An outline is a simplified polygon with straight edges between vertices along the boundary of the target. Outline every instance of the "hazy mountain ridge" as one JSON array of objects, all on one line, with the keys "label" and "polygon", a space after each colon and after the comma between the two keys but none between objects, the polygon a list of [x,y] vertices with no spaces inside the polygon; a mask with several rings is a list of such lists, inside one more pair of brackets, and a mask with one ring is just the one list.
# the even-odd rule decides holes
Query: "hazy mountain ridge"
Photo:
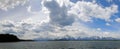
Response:
[{"label": "hazy mountain ridge", "polygon": [[95,40],[95,41],[99,40],[97,41],[101,40],[100,41],[104,40],[108,41],[106,40],[120,40],[120,39],[111,37],[101,37],[97,36],[85,37],[81,37],[75,38],[68,35],[62,38],[54,39],[34,39],[39,41],[40,40],[45,40],[50,41],[48,40],[52,41],[50,40],[55,41],[83,41],[81,40],[88,41]]}]

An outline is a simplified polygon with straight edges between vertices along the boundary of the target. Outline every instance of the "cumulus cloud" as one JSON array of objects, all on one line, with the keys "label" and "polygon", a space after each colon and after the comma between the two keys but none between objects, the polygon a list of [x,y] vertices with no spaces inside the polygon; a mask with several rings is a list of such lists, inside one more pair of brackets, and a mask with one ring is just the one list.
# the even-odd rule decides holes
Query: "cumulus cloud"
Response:
[{"label": "cumulus cloud", "polygon": [[5,22],[0,22],[1,24],[0,25],[4,27],[14,27],[14,22],[7,20],[3,21]]},{"label": "cumulus cloud", "polygon": [[106,23],[106,26],[111,26],[111,24],[110,23]]},{"label": "cumulus cloud", "polygon": [[101,28],[97,28],[98,32],[99,31],[103,30]]},{"label": "cumulus cloud", "polygon": [[103,7],[100,5],[96,3],[91,2],[79,1],[76,3],[74,3],[76,4],[72,7],[70,12],[76,14],[80,20],[87,22],[88,21],[92,21],[92,18],[97,18],[102,19],[107,21],[110,20],[111,15],[113,15],[113,14],[118,12],[117,9],[118,11],[118,6],[116,5],[112,5],[109,7]]},{"label": "cumulus cloud", "polygon": [[57,25],[59,25],[63,26],[70,25],[74,22],[74,18],[72,14],[71,15],[69,14],[68,16],[68,12],[66,11],[68,11],[66,6],[64,5],[60,7],[60,6],[57,2],[53,0],[54,1],[50,1],[44,2],[45,7],[50,11],[50,16],[49,14],[50,18],[50,23]]},{"label": "cumulus cloud", "polygon": [[8,9],[15,8],[15,6],[22,5],[24,5],[26,2],[27,1],[29,0],[0,0],[0,9],[3,10],[7,11]]},{"label": "cumulus cloud", "polygon": [[120,22],[120,18],[118,18],[114,20],[117,22]]},{"label": "cumulus cloud", "polygon": [[[18,22],[10,21],[11,20],[7,21],[7,24],[6,21],[2,21],[2,23],[0,23],[1,24],[3,25],[0,25],[0,28],[2,28],[0,31],[0,33],[5,33],[3,34],[7,33],[16,35],[21,39],[29,39],[42,40],[57,39],[59,39],[64,38],[68,36],[72,37],[76,39],[80,37],[82,38],[86,37],[90,37],[97,36],[102,38],[103,37],[109,37],[118,38],[119,37],[119,33],[104,32],[103,32],[98,28],[97,30],[88,28],[89,27],[86,27],[78,22],[73,23],[72,26],[61,27],[57,26],[47,23],[41,23],[35,22],[37,23],[31,23],[31,22],[27,20],[25,21],[26,20]],[[4,26],[4,25],[8,25],[9,26]],[[13,25],[10,25],[11,24]]]}]

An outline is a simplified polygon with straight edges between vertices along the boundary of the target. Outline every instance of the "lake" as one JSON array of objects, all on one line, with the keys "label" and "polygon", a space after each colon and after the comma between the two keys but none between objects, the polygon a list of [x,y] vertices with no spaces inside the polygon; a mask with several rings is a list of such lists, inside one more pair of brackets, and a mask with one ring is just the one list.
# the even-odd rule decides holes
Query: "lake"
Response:
[{"label": "lake", "polygon": [[120,41],[40,41],[38,42],[16,42],[4,43],[0,43],[0,49],[120,49]]}]

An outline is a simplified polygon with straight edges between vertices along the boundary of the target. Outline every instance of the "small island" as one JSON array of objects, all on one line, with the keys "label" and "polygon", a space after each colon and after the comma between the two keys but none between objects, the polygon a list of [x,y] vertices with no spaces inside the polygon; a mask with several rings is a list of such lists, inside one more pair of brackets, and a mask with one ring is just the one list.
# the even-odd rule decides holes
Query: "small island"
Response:
[{"label": "small island", "polygon": [[31,40],[24,40],[20,39],[16,36],[11,34],[0,34],[0,42],[12,42],[25,41],[33,41]]}]

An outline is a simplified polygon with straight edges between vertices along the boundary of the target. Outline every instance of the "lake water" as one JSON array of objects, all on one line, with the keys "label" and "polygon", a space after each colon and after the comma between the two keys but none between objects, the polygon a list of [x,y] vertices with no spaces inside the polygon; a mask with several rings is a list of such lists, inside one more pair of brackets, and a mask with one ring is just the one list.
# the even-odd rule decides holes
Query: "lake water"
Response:
[{"label": "lake water", "polygon": [[39,42],[18,42],[4,43],[0,43],[0,49],[120,49],[120,41],[41,41]]}]

